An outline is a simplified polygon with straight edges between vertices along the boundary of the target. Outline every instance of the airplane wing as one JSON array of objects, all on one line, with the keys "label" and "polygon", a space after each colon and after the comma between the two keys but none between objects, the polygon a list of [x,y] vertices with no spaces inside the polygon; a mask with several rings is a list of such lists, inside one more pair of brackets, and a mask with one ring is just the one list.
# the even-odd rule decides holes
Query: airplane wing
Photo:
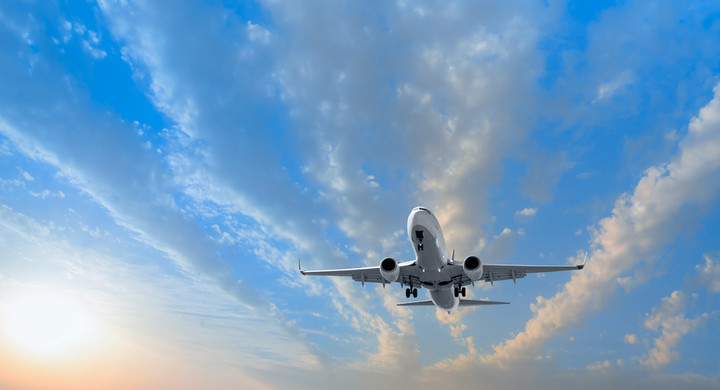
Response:
[{"label": "airplane wing", "polygon": [[[360,281],[363,285],[367,282],[372,283],[388,283],[381,274],[379,266],[375,266],[343,269],[317,270],[302,270],[298,263],[299,270],[302,275],[333,276],[349,276],[355,281]],[[409,262],[399,263],[398,266],[400,275],[396,281],[410,286],[415,278],[407,272],[408,268],[417,266],[414,260]],[[420,288],[420,282],[415,282],[416,287]]]},{"label": "airplane wing", "polygon": [[[582,270],[585,265],[585,260],[582,264],[576,265],[522,265],[500,264],[483,264],[483,275],[476,281],[483,281],[492,283],[503,280],[511,280],[515,281],[524,277],[530,273],[538,273],[577,270]],[[462,268],[462,263],[452,263],[456,267],[452,272],[456,275],[452,278],[458,278],[462,286],[473,283],[465,274]]]},{"label": "airplane wing", "polygon": [[494,281],[524,278],[528,273],[537,273],[552,272],[574,270],[582,270],[584,267],[584,263],[580,265],[520,265],[498,264],[483,264],[483,275],[481,279],[492,283]]}]

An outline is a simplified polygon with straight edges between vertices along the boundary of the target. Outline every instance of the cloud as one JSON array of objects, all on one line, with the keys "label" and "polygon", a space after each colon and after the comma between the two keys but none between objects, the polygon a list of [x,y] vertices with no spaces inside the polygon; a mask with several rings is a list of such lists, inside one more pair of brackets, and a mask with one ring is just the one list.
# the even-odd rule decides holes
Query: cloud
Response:
[{"label": "cloud", "polygon": [[689,319],[685,317],[685,307],[688,295],[681,291],[676,290],[669,296],[663,298],[661,304],[657,307],[653,308],[652,312],[644,322],[645,327],[656,332],[659,328],[662,332],[662,335],[654,340],[652,349],[642,358],[639,361],[641,365],[657,370],[668,364],[673,360],[677,360],[680,356],[678,352],[672,349],[680,343],[683,336],[694,331],[700,326],[704,324],[709,314],[704,313],[693,319]]},{"label": "cloud", "polygon": [[[213,280],[224,291],[283,327],[293,338],[306,345],[311,360],[323,358],[316,346],[308,342],[295,324],[288,320],[266,296],[247,283],[236,278],[231,266],[220,257],[200,226],[189,220],[172,198],[177,189],[172,177],[163,173],[165,163],[157,153],[142,147],[133,128],[114,115],[101,114],[88,103],[86,95],[52,63],[42,63],[41,59],[32,75],[15,63],[2,62],[2,72],[14,81],[8,85],[8,91],[0,100],[0,132],[12,142],[26,156],[51,165],[64,177],[110,213],[118,224],[134,232],[139,240],[165,253],[184,271],[200,279]],[[17,36],[8,41],[17,47],[19,55],[32,55],[32,49]],[[44,110],[42,116],[32,114],[38,109]],[[30,30],[30,37],[39,34],[39,30]]]},{"label": "cloud", "polygon": [[[301,358],[323,359],[293,317],[289,295],[312,299],[320,293],[338,314],[326,322],[355,335],[345,358],[331,369],[249,369],[263,382],[256,387],[362,387],[415,384],[428,387],[447,386],[448,371],[461,386],[482,383],[490,388],[520,387],[623,386],[670,388],[689,383],[697,387],[717,388],[716,378],[663,375],[603,375],[582,368],[569,372],[551,366],[553,357],[541,351],[544,342],[599,308],[619,281],[628,290],[644,280],[625,275],[636,263],[653,258],[653,249],[673,234],[653,236],[684,207],[711,203],[714,184],[688,179],[689,163],[678,156],[643,177],[663,201],[656,204],[639,188],[618,200],[613,215],[595,227],[596,246],[582,280],[573,280],[559,298],[540,298],[533,308],[537,322],[526,327],[527,343],[499,350],[544,359],[528,363],[509,359],[522,376],[479,363],[481,351],[464,320],[447,318],[451,336],[468,351],[423,369],[419,334],[438,330],[431,314],[395,308],[396,293],[376,288],[362,289],[346,279],[322,280],[296,277],[297,253],[310,260],[307,265],[329,267],[375,264],[387,253],[399,259],[410,256],[403,229],[408,210],[418,203],[432,208],[441,219],[449,244],[461,253],[508,254],[522,229],[506,229],[494,237],[485,229],[495,186],[508,184],[503,161],[514,159],[538,131],[538,118],[545,116],[547,91],[538,91],[538,80],[553,67],[543,47],[557,37],[543,35],[556,27],[561,6],[530,3],[424,5],[404,2],[366,5],[319,1],[311,7],[285,2],[267,2],[260,13],[246,13],[225,4],[102,1],[99,8],[112,33],[103,32],[103,44],[114,39],[130,68],[151,87],[146,92],[168,123],[167,130],[125,125],[127,112],[91,115],[106,110],[88,103],[81,85],[61,71],[43,73],[42,68],[55,66],[42,60],[31,89],[16,88],[0,98],[4,131],[28,156],[50,163],[139,240],[163,252],[193,281],[211,282],[265,316],[259,317],[286,331],[284,337]],[[579,83],[555,94],[574,96],[580,89],[610,105],[641,86],[643,71],[625,87],[615,79],[629,64],[615,65],[617,54],[605,58],[588,56],[585,63],[562,63],[569,73],[557,83]],[[549,200],[566,166],[564,153],[550,150],[528,160],[523,193],[537,203]],[[63,34],[84,34],[74,43],[99,48],[100,38],[90,23],[69,23]],[[699,174],[715,179],[712,160],[685,137],[680,149],[699,156],[711,171]],[[1,62],[8,80],[25,80],[25,69],[5,57]],[[599,36],[619,29],[599,23],[590,26],[589,46],[597,48]],[[34,107],[53,119],[35,118],[16,101],[33,101],[35,95],[42,97]],[[696,200],[682,189],[695,186],[710,196]],[[9,38],[9,52],[27,54],[28,49]],[[589,113],[574,107],[562,123]],[[601,357],[601,368],[614,363]],[[623,13],[622,24],[634,26]],[[628,52],[621,44],[613,52]],[[71,138],[69,128],[81,130]]]},{"label": "cloud", "polygon": [[720,293],[720,258],[718,258],[709,254],[705,254],[703,257],[705,261],[705,264],[700,264],[695,267],[698,273],[698,279],[701,285],[706,286],[712,293]]},{"label": "cloud", "polygon": [[625,343],[633,345],[636,344],[638,344],[640,341],[637,336],[638,335],[632,334],[626,334],[624,338]]},{"label": "cloud", "polygon": [[680,141],[678,153],[668,162],[648,168],[631,195],[623,194],[616,202],[611,216],[600,221],[593,234],[592,243],[594,248],[585,269],[573,275],[572,279],[552,298],[538,297],[537,304],[531,306],[535,316],[527,322],[525,329],[513,338],[493,347],[494,352],[482,357],[484,362],[506,366],[511,362],[537,355],[545,341],[572,326],[580,323],[582,319],[602,308],[615,290],[617,277],[642,261],[651,259],[654,252],[680,232],[674,218],[683,210],[706,204],[717,197],[720,180],[720,84],[714,88],[715,96],[690,122],[687,135]]},{"label": "cloud", "polygon": [[33,176],[26,171],[22,170],[21,169],[21,173],[25,181],[31,182],[35,180]]},{"label": "cloud", "polygon": [[483,252],[483,256],[488,259],[493,259],[489,262],[494,262],[501,259],[509,257],[512,252],[516,234],[515,232],[508,228],[504,228],[499,235],[495,235],[484,250]]},{"label": "cloud", "polygon": [[[408,253],[406,243],[382,249],[376,244],[392,237],[407,216],[407,204],[426,204],[440,217],[449,243],[461,253],[477,253],[484,245],[476,222],[488,219],[483,195],[498,178],[497,164],[505,157],[514,155],[532,129],[517,114],[534,115],[535,79],[545,63],[536,47],[538,6],[517,2],[510,13],[505,7],[468,5],[466,10],[445,14],[439,5],[433,13],[440,23],[454,26],[427,35],[425,19],[395,3],[373,8],[373,13],[349,12],[353,7],[334,2],[320,3],[313,10],[290,3],[267,3],[274,27],[258,21],[240,21],[218,9],[198,11],[191,6],[173,7],[173,18],[164,18],[163,5],[139,6],[108,2],[101,7],[132,64],[147,70],[151,80],[151,95],[157,107],[177,124],[184,140],[170,150],[171,167],[186,193],[199,203],[210,202],[251,217],[274,236],[310,253],[319,266],[350,266],[346,253],[316,237],[325,230],[313,221],[313,215],[329,215],[334,226],[358,249],[366,264],[375,264],[388,252]],[[351,316],[381,337],[386,327],[367,314],[365,294],[353,294],[345,282],[332,280],[336,293],[355,314]],[[292,140],[292,147],[268,141],[263,131],[278,113],[264,107],[286,107],[289,126],[277,129],[280,137]],[[288,274],[297,267],[293,255],[271,261]],[[198,27],[189,32],[182,20],[190,20]],[[217,29],[217,19],[225,20],[223,32]],[[229,85],[243,86],[226,94]],[[290,175],[294,163],[302,168]]]},{"label": "cloud", "polygon": [[[323,214],[336,220],[341,231],[364,244],[360,252],[369,263],[377,264],[382,257],[393,252],[397,228],[404,226],[407,210],[392,210],[376,197],[378,187],[367,181],[367,174],[355,169],[347,176],[334,174],[319,178],[319,185],[310,181],[304,188],[287,173],[302,162],[297,155],[303,145],[282,145],[267,137],[264,127],[278,115],[275,91],[279,89],[272,77],[279,72],[272,63],[276,54],[287,55],[282,42],[274,43],[273,31],[255,24],[249,25],[234,17],[227,20],[227,29],[234,32],[233,39],[215,28],[217,20],[226,16],[222,9],[203,9],[201,13],[191,5],[179,7],[172,5],[174,18],[156,18],[158,14],[167,14],[162,4],[145,7],[108,2],[103,5],[103,11],[111,23],[113,35],[128,45],[123,48],[133,63],[147,70],[151,80],[151,93],[156,106],[180,126],[174,131],[170,131],[167,159],[177,184],[194,204],[220,209],[224,213],[239,214],[256,222],[271,239],[289,244],[315,261],[308,266],[336,267],[353,266],[347,254],[324,237],[326,227],[316,217]],[[370,312],[371,293],[360,292],[347,280],[335,278],[326,280],[303,278],[299,282],[306,286],[331,284],[334,289],[324,291],[337,307],[345,306],[342,314],[356,331],[375,334],[381,351],[367,356],[388,358],[386,368],[393,362],[403,363],[395,349],[398,344],[386,342],[394,337],[402,344],[412,339],[412,331],[400,321],[389,325],[381,316]],[[297,280],[297,257],[284,253],[280,256],[262,255],[271,267]],[[354,145],[323,142],[323,167],[327,163],[331,170],[340,169],[339,159]],[[256,41],[260,32],[270,38],[261,46],[247,46],[248,41]],[[227,83],[244,86],[225,96]],[[322,24],[304,20],[300,26],[284,26],[289,29]],[[282,135],[292,140],[304,136],[304,132]],[[190,23],[203,27],[190,32],[185,26]],[[288,86],[281,85],[280,93],[289,94]],[[391,243],[391,247],[379,249],[378,243]],[[248,101],[253,101],[257,109],[248,109]],[[298,174],[314,170],[311,164]],[[158,36],[163,43],[162,47],[154,45]],[[318,60],[333,57],[325,52]],[[314,98],[307,97],[308,101],[318,103]],[[176,20],[193,21],[182,24]],[[199,32],[206,35],[198,40]],[[324,34],[325,40],[333,34]],[[237,72],[238,66],[246,71]]]},{"label": "cloud", "polygon": [[601,84],[598,88],[597,93],[597,97],[591,102],[595,104],[611,98],[614,95],[632,83],[634,78],[633,74],[630,70],[625,70],[612,80],[608,82]]},{"label": "cloud", "polygon": [[[0,251],[6,254],[0,286],[4,299],[0,308],[14,296],[25,296],[38,289],[67,296],[91,312],[99,334],[93,357],[107,364],[113,358],[106,354],[116,338],[129,345],[155,350],[172,357],[168,363],[195,363],[226,365],[229,360],[242,361],[244,366],[277,363],[302,365],[303,347],[288,339],[280,326],[268,322],[265,316],[246,307],[227,294],[218,293],[218,287],[211,281],[198,281],[168,270],[154,262],[134,263],[133,258],[151,258],[154,249],[131,244],[132,238],[121,234],[102,237],[94,236],[90,233],[67,235],[75,226],[36,220],[5,205],[0,205]],[[79,244],[91,238],[98,245],[93,249]],[[141,354],[136,359],[150,363],[149,357]],[[238,339],[246,340],[241,346],[232,343]],[[79,218],[89,217],[75,214]]]},{"label": "cloud", "polygon": [[587,369],[593,371],[605,371],[611,368],[612,364],[609,360],[605,360],[605,361],[598,362],[591,364],[587,366]]},{"label": "cloud", "polygon": [[[489,217],[483,200],[486,190],[499,179],[496,164],[503,158],[516,152],[515,145],[522,144],[531,129],[513,113],[521,111],[533,116],[534,78],[543,61],[535,47],[538,29],[531,17],[544,14],[533,5],[518,2],[505,7],[454,4],[450,13],[445,5],[430,6],[418,15],[403,4],[389,3],[377,8],[369,18],[360,11],[340,20],[330,15],[345,15],[349,10],[341,4],[325,3],[320,13],[288,3],[274,3],[270,7],[278,22],[291,32],[276,71],[285,102],[291,106],[294,123],[305,131],[300,136],[301,146],[306,149],[306,174],[325,187],[324,198],[348,216],[342,230],[351,237],[367,237],[376,226],[385,226],[379,213],[398,218],[398,213],[386,205],[422,204],[433,209],[443,226],[447,241],[461,253],[478,253],[483,233],[475,225]],[[384,188],[382,179],[375,188],[366,179],[368,175],[379,177],[399,177],[401,182],[392,188]],[[429,35],[424,29],[428,15],[433,15],[436,25],[453,25]],[[375,222],[356,226],[359,215]]]},{"label": "cloud", "polygon": [[534,217],[537,212],[537,208],[526,208],[516,212],[516,216],[529,217]]}]

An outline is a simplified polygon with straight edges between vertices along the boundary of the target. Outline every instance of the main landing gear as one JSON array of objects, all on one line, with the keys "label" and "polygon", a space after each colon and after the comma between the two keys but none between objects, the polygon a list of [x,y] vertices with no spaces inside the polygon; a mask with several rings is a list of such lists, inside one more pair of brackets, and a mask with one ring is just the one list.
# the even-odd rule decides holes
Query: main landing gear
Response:
[{"label": "main landing gear", "polygon": [[466,289],[465,287],[459,288],[460,287],[455,287],[454,290],[454,296],[457,297],[461,294],[463,298],[464,297],[466,296]]},{"label": "main landing gear", "polygon": [[417,298],[418,293],[416,288],[406,288],[405,294],[406,292],[406,298],[408,298],[412,295],[415,298]]}]

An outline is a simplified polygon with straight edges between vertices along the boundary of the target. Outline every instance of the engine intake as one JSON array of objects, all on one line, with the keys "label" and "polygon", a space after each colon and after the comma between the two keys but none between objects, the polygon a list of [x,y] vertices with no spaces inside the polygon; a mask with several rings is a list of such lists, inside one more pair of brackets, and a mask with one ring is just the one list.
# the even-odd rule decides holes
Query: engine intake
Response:
[{"label": "engine intake", "polygon": [[399,267],[397,262],[392,258],[386,258],[381,261],[380,266],[380,272],[383,277],[387,282],[391,283],[397,280],[399,276]]},{"label": "engine intake", "polygon": [[482,263],[478,257],[474,256],[469,256],[464,260],[463,265],[463,269],[465,273],[471,280],[476,281],[482,277],[483,271]]}]

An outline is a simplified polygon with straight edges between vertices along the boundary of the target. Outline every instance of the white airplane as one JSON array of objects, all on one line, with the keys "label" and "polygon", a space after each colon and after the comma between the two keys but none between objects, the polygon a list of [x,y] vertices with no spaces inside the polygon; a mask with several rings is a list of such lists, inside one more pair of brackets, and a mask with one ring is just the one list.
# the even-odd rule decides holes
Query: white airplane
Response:
[{"label": "white airplane", "polygon": [[394,259],[389,257],[382,260],[379,266],[345,269],[323,270],[302,270],[298,261],[299,271],[304,275],[341,276],[350,276],[355,281],[360,281],[364,288],[365,282],[382,283],[383,287],[388,283],[399,282],[403,287],[408,286],[405,290],[406,298],[417,298],[417,288],[424,287],[429,290],[431,300],[415,301],[396,304],[400,306],[436,306],[450,313],[461,306],[508,304],[508,302],[462,299],[466,294],[465,285],[472,285],[477,281],[493,282],[503,280],[524,278],[529,273],[535,273],[574,270],[582,270],[585,264],[575,265],[525,265],[483,264],[477,256],[469,256],[462,262],[454,262],[454,252],[449,256],[442,232],[438,221],[431,211],[423,207],[416,207],[410,213],[407,223],[408,236],[413,245],[416,256],[415,260],[399,263]]}]

